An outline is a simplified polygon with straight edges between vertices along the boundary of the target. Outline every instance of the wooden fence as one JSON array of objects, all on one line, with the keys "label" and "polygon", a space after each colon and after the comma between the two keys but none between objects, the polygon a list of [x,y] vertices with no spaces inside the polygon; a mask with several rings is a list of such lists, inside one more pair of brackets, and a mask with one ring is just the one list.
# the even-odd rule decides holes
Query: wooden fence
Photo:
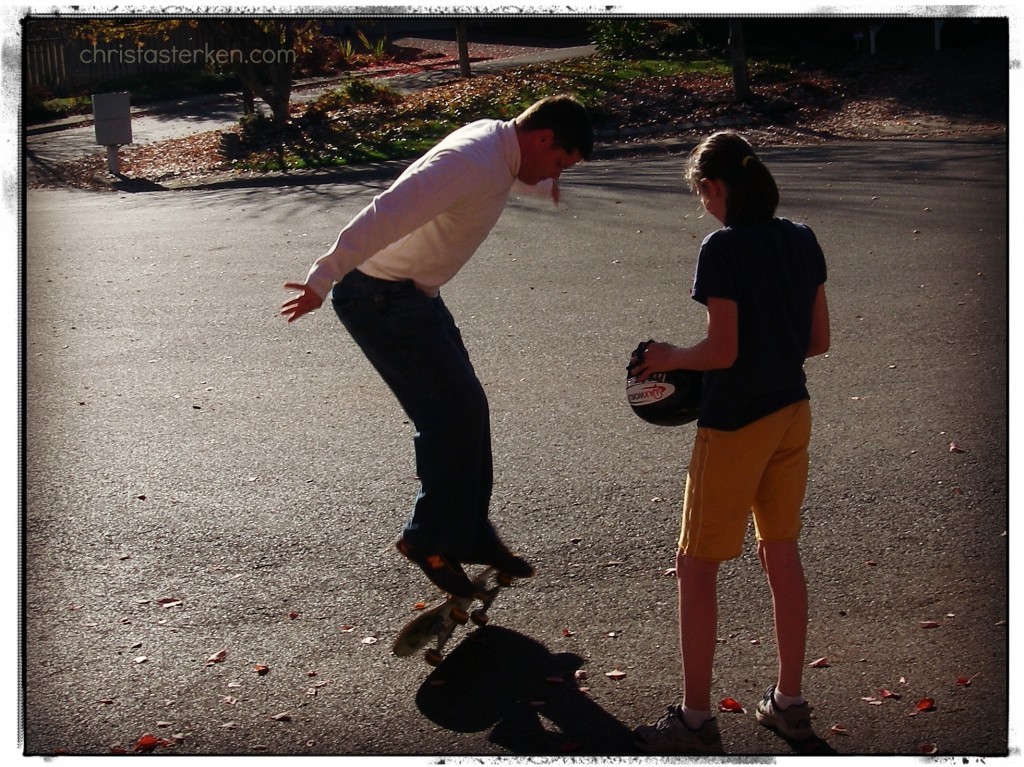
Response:
[{"label": "wooden fence", "polygon": [[30,92],[42,92],[58,96],[67,96],[79,90],[121,78],[138,75],[155,75],[188,68],[201,68],[216,60],[216,52],[197,30],[179,29],[171,33],[167,40],[156,39],[93,44],[85,40],[69,37],[53,37],[42,39],[28,39],[24,42],[22,75],[25,88]]}]

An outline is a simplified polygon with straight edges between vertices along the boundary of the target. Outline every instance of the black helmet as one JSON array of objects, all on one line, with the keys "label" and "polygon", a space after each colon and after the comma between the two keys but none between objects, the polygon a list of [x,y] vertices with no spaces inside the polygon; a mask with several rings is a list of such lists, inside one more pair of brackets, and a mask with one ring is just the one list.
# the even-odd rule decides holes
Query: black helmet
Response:
[{"label": "black helmet", "polygon": [[[632,376],[627,377],[626,387],[627,399],[634,413],[647,422],[662,426],[675,426],[689,423],[697,419],[701,397],[703,373],[699,371],[684,370],[651,373],[643,382]],[[648,342],[643,342],[634,350],[627,372],[642,358]]]}]

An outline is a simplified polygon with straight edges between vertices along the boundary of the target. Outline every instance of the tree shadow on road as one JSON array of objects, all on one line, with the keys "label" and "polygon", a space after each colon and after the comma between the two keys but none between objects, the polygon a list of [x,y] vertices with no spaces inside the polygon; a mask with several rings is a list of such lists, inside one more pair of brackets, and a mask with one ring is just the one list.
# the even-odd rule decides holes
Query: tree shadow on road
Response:
[{"label": "tree shadow on road", "polygon": [[478,732],[493,726],[490,741],[516,754],[555,755],[587,754],[598,755],[634,755],[640,753],[633,747],[630,729],[594,702],[576,683],[575,673],[583,664],[582,657],[569,653],[553,654],[540,643],[514,631],[498,627],[483,627],[468,635],[426,679],[417,694],[416,702],[421,712],[438,725],[457,732]]}]

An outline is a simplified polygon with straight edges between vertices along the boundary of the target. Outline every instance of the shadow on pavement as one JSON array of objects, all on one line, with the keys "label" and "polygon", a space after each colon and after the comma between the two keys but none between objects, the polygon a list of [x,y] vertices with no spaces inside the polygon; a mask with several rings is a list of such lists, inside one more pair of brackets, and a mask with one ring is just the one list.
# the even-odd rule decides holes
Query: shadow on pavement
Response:
[{"label": "shadow on pavement", "polygon": [[797,741],[789,738],[779,733],[775,733],[779,738],[786,742],[796,755],[838,755],[838,752],[824,740],[817,736],[813,736],[807,740]]},{"label": "shadow on pavement", "polygon": [[438,725],[456,732],[478,732],[493,726],[490,741],[517,754],[565,755],[570,754],[633,755],[640,753],[633,747],[630,729],[594,702],[576,684],[575,673],[584,663],[579,656],[569,653],[553,654],[540,643],[516,632],[498,627],[484,627],[470,633],[425,680],[417,695],[416,702],[421,712]]}]

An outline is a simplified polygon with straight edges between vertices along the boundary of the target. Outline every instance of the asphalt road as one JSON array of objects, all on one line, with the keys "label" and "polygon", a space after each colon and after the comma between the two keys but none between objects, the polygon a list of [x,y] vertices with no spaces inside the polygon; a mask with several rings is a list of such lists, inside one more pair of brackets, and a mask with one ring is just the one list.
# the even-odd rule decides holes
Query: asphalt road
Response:
[{"label": "asphalt road", "polygon": [[[439,597],[391,548],[415,492],[410,425],[328,310],[288,325],[277,315],[284,281],[298,279],[384,180],[361,176],[333,183],[135,194],[29,190],[26,195],[23,576],[23,752],[28,755],[131,753],[145,732],[157,736],[157,753],[418,755],[433,764],[437,755],[633,755],[628,729],[657,717],[679,690],[673,555],[692,428],[659,429],[635,419],[624,402],[624,364],[636,341],[651,337],[684,343],[699,338],[705,317],[688,295],[698,244],[714,224],[681,189],[679,156],[595,160],[565,174],[561,208],[516,200],[471,263],[443,293],[459,322],[491,400],[497,470],[492,516],[506,536],[537,564],[539,576],[499,596],[488,628],[468,634],[438,669],[390,655],[390,643],[420,601]],[[763,150],[783,189],[782,213],[814,227],[829,259],[833,349],[807,364],[816,416],[803,548],[812,596],[810,633],[805,683],[823,753],[998,756],[1017,746],[1009,718],[1009,670],[1007,146],[1003,142],[933,141],[849,144]],[[755,723],[752,709],[774,675],[775,654],[767,592],[751,549],[723,569],[714,696],[735,698],[747,711],[719,714],[726,750],[736,756],[793,754],[791,746]]]}]

